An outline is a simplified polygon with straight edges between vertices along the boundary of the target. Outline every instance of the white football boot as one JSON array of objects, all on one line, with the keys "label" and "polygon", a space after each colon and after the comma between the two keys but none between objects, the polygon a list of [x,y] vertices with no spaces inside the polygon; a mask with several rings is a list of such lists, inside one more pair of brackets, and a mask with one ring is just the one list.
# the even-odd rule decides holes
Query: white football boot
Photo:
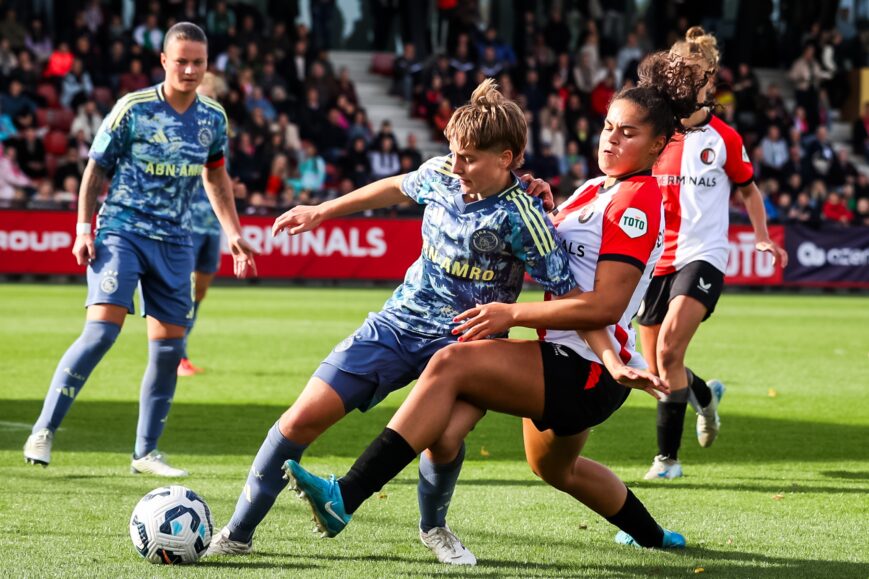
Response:
[{"label": "white football boot", "polygon": [[225,526],[219,533],[213,536],[209,547],[204,556],[233,555],[244,555],[252,552],[252,540],[248,542],[235,541],[230,538],[230,530]]},{"label": "white football boot", "polygon": [[26,463],[46,467],[49,465],[51,457],[51,448],[53,440],[53,432],[46,427],[29,436],[24,446],[24,458]]},{"label": "white football boot", "polygon": [[149,474],[157,476],[178,478],[188,476],[188,471],[170,466],[166,461],[163,454],[159,450],[155,449],[139,459],[133,458],[131,465],[131,472],[134,474]]},{"label": "white football boot", "polygon": [[658,454],[654,459],[651,467],[644,477],[645,480],[657,480],[661,479],[668,480],[674,479],[682,476],[682,468],[678,459],[671,459]]},{"label": "white football boot", "polygon": [[724,384],[717,380],[711,380],[706,383],[711,391],[712,395],[710,403],[706,407],[702,407],[697,411],[696,430],[697,438],[701,447],[706,448],[712,445],[720,430],[720,418],[717,411],[720,402],[726,390]]},{"label": "white football boot", "polygon": [[426,532],[420,530],[420,539],[422,543],[432,551],[440,562],[455,565],[467,565],[471,566],[476,565],[477,560],[473,553],[469,551],[446,525],[445,527],[435,527]]}]

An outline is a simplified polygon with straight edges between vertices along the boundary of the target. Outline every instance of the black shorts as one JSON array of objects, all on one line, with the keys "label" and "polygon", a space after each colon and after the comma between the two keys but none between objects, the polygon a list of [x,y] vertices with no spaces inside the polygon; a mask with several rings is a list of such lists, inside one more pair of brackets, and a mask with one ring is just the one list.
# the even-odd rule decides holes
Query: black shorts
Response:
[{"label": "black shorts", "polygon": [[604,421],[622,405],[629,395],[630,389],[616,382],[602,365],[585,359],[566,346],[547,342],[540,342],[544,373],[545,395],[543,419],[533,421],[538,430],[543,431],[551,429],[558,436],[568,436],[577,434]]},{"label": "black shorts", "polygon": [[653,277],[642,302],[637,318],[639,324],[645,326],[659,325],[663,322],[669,308],[669,304],[675,297],[683,295],[694,298],[705,306],[707,311],[703,321],[711,316],[720,297],[724,283],[724,274],[706,261],[695,261],[685,265],[682,269],[670,274]]}]

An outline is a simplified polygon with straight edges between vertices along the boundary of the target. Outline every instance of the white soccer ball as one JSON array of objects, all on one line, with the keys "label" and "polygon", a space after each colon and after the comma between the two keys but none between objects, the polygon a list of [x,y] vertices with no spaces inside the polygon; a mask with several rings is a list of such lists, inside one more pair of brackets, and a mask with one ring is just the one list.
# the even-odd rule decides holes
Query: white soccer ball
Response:
[{"label": "white soccer ball", "polygon": [[205,552],[210,544],[213,528],[210,510],[205,501],[193,491],[179,484],[155,489],[144,496],[134,508],[130,522],[130,535],[134,546],[140,555],[152,563],[169,564],[183,564],[196,562]]}]

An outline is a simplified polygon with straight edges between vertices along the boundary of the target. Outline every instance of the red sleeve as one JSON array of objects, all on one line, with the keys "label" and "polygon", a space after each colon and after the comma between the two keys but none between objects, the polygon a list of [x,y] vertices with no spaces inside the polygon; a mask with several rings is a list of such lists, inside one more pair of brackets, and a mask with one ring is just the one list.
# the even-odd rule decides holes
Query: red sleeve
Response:
[{"label": "red sleeve", "polygon": [[660,229],[662,206],[662,196],[656,180],[650,177],[635,177],[623,183],[604,212],[601,246],[598,261],[620,261],[634,265],[643,271],[654,249]]},{"label": "red sleeve", "polygon": [[724,141],[726,153],[726,159],[723,168],[730,181],[737,187],[741,187],[750,184],[754,179],[753,167],[740,135],[731,127],[715,116],[710,123]]}]

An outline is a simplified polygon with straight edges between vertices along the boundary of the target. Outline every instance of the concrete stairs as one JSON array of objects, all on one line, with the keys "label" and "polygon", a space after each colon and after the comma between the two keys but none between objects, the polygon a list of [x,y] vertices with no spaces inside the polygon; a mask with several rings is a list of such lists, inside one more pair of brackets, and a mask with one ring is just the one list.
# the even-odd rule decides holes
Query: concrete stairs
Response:
[{"label": "concrete stairs", "polygon": [[343,67],[347,68],[351,79],[354,83],[360,106],[366,110],[373,130],[377,132],[383,120],[389,120],[397,137],[399,149],[406,145],[408,133],[416,134],[419,148],[425,158],[446,153],[447,145],[436,141],[432,137],[432,131],[424,120],[411,117],[408,104],[398,97],[388,94],[392,82],[391,78],[373,74],[369,70],[371,64],[373,53],[369,52],[343,51],[332,51],[329,56],[336,73]]}]

